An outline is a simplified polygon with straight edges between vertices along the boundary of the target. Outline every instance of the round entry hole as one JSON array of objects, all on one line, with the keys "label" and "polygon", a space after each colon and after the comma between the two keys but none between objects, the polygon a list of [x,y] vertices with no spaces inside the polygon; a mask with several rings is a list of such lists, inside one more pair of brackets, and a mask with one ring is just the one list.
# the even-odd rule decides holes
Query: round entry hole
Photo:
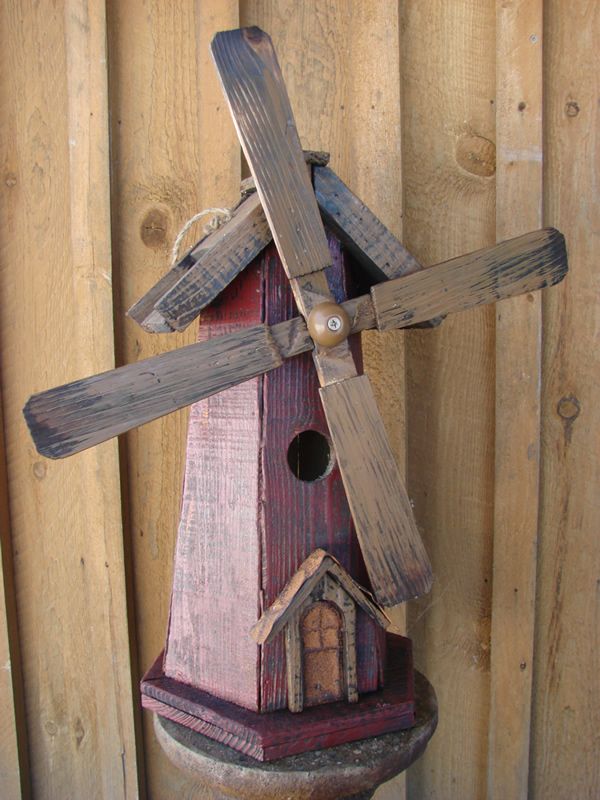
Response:
[{"label": "round entry hole", "polygon": [[306,430],[299,433],[294,437],[289,446],[287,456],[289,466],[295,477],[302,481],[311,482],[327,476],[333,467],[333,457],[329,441],[325,436],[314,430]]}]

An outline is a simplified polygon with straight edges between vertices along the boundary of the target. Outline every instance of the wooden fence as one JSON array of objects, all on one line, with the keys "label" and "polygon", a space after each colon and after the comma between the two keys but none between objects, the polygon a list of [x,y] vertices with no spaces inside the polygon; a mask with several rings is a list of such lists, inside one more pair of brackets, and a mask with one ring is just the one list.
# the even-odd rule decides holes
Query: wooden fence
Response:
[{"label": "wooden fence", "polygon": [[[564,283],[541,296],[529,296],[449,318],[436,330],[370,336],[365,346],[398,455],[406,453],[409,489],[438,579],[431,595],[409,607],[406,617],[419,664],[439,692],[440,726],[425,756],[408,774],[405,793],[413,800],[595,799],[600,796],[600,648],[599,361],[599,143],[600,5],[590,0],[380,0],[180,0],[176,3],[157,0],[6,0],[0,5],[2,142],[0,303],[1,405],[0,515],[2,559],[0,642],[0,797],[5,798],[201,798],[203,792],[169,764],[154,741],[151,720],[139,711],[137,679],[163,647],[182,474],[186,414],[178,413],[64,462],[50,462],[35,454],[20,411],[30,393],[187,343],[196,335],[150,336],[124,317],[124,311],[167,270],[170,244],[182,223],[201,207],[230,204],[237,194],[241,168],[239,146],[207,50],[214,31],[250,24],[262,26],[275,40],[304,146],[331,151],[331,165],[426,265],[544,225],[557,225],[567,236],[571,272]],[[401,797],[403,781],[380,788],[378,798]]]}]

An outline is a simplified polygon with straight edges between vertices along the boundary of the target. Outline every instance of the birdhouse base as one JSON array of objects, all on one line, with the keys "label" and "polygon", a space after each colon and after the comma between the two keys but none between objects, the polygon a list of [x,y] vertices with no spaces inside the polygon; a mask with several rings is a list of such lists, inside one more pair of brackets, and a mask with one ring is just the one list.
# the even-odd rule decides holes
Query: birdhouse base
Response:
[{"label": "birdhouse base", "polygon": [[216,800],[286,800],[309,797],[324,800],[369,800],[379,786],[401,773],[422,755],[437,725],[437,704],[434,690],[424,676],[415,673],[415,688],[417,715],[412,728],[320,750],[283,758],[274,763],[261,763],[170,720],[155,714],[154,725],[156,737],[171,763],[192,777],[205,799]]},{"label": "birdhouse base", "polygon": [[167,677],[162,670],[163,657],[162,653],[143,679],[141,685],[143,707],[256,759],[264,762],[410,728],[414,725],[416,714],[415,689],[411,641],[404,637],[387,634],[388,661],[385,674],[385,686],[382,690],[362,695],[356,703],[339,702],[308,708],[300,713],[294,713],[284,710],[261,714],[249,710]]}]

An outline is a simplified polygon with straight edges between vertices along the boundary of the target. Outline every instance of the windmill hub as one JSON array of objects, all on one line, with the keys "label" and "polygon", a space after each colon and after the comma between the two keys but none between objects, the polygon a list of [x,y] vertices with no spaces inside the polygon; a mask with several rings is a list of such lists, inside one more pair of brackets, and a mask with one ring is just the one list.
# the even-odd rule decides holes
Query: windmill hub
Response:
[{"label": "windmill hub", "polygon": [[315,306],[310,313],[307,320],[309,334],[316,344],[326,348],[330,348],[344,341],[350,333],[352,326],[350,318],[344,308],[334,302],[324,302]]}]

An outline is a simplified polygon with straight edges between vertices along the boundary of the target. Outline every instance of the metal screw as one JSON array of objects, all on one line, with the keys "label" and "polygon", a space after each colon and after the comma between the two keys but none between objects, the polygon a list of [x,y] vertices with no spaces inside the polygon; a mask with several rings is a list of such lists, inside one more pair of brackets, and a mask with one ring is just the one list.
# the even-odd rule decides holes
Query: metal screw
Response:
[{"label": "metal screw", "polygon": [[336,316],[331,316],[327,322],[327,326],[330,331],[337,332],[342,326],[342,321],[340,317]]}]

